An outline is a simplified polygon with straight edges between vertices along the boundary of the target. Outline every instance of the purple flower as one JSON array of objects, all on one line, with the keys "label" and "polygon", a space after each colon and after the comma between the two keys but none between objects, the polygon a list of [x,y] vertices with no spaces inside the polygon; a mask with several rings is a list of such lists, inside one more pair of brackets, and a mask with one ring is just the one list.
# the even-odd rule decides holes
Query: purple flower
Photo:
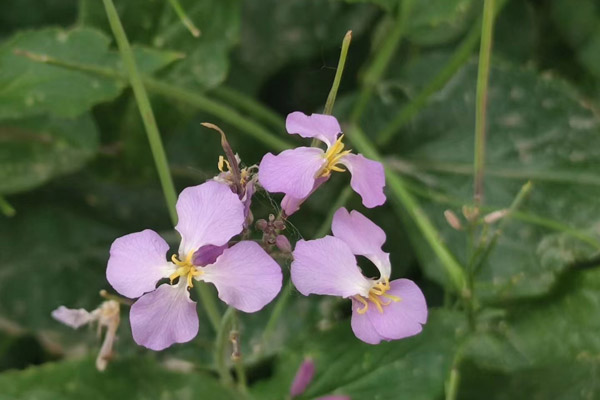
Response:
[{"label": "purple flower", "polygon": [[383,192],[385,181],[384,169],[381,163],[366,158],[360,154],[353,154],[348,150],[344,150],[343,137],[340,126],[336,118],[330,115],[314,114],[308,116],[300,112],[293,112],[286,117],[286,128],[289,134],[298,134],[305,138],[315,138],[325,143],[327,147],[326,151],[316,147],[300,147],[284,151],[276,156],[270,153],[264,155],[259,168],[259,182],[268,192],[281,192],[286,194],[281,206],[288,216],[294,213],[305,199],[323,183],[328,180],[332,171],[343,172],[343,165],[352,173],[351,186],[362,198],[363,203],[366,207],[371,208],[381,205],[385,202],[386,198]]},{"label": "purple flower", "polygon": [[[314,378],[315,372],[315,364],[311,358],[306,358],[302,363],[297,371],[291,386],[290,389],[290,397],[294,398],[303,394]],[[320,397],[316,400],[350,400],[350,397],[342,395],[332,395],[328,396]]]},{"label": "purple flower", "polygon": [[[193,287],[193,280],[214,283],[220,299],[231,306],[245,312],[254,312],[260,310],[276,296],[281,288],[282,274],[279,266],[256,242],[242,241],[230,247],[226,246],[231,238],[241,232],[245,220],[243,203],[227,186],[210,180],[202,185],[187,188],[181,192],[176,206],[179,221],[175,229],[182,235],[178,254],[171,257],[171,263],[165,259],[169,246],[155,231],[147,230],[127,235],[115,240],[111,247],[107,270],[107,279],[116,291],[129,298],[141,297],[131,306],[130,321],[134,340],[139,344],[154,350],[161,350],[173,344],[190,341],[197,333],[199,324],[195,303],[190,298],[188,288]],[[166,283],[156,287],[157,281],[168,277],[171,284]]]},{"label": "purple flower", "polygon": [[[339,296],[352,299],[352,318],[351,323],[353,331],[360,340],[370,344],[378,344],[381,340],[389,341],[415,335],[419,333],[427,319],[427,308],[424,296],[414,282],[403,278],[389,282],[391,271],[389,255],[381,249],[387,237],[382,229],[357,211],[348,212],[345,208],[341,208],[335,213],[332,224],[333,236],[307,241],[302,240],[298,242],[293,253],[294,260],[291,267],[291,278],[297,289],[304,295],[315,294]],[[367,257],[378,269],[381,276],[377,279],[369,279],[362,274],[357,264],[356,255]]]}]

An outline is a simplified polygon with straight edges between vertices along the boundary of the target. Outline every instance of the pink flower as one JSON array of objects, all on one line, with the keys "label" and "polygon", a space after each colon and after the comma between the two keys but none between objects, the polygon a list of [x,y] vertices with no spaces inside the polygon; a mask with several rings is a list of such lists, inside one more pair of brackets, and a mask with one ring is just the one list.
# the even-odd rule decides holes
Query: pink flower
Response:
[{"label": "pink flower", "polygon": [[[303,394],[314,378],[315,372],[315,364],[311,358],[306,358],[302,363],[299,368],[290,387],[290,397],[293,399]],[[349,396],[339,395],[330,395],[328,396],[320,397],[314,400],[351,400]]]},{"label": "pink flower", "polygon": [[315,138],[325,143],[327,147],[326,151],[316,147],[300,147],[284,151],[276,156],[270,153],[264,155],[259,168],[259,182],[268,192],[281,192],[285,194],[282,207],[288,216],[294,213],[305,199],[323,183],[329,179],[332,171],[343,172],[343,165],[352,173],[351,186],[362,198],[363,204],[370,209],[383,204],[386,200],[383,190],[385,183],[384,169],[381,163],[366,158],[360,154],[353,154],[348,150],[344,150],[343,137],[340,126],[336,118],[330,115],[314,114],[308,116],[300,112],[293,112],[286,117],[286,128],[289,134],[298,134],[305,138]]},{"label": "pink flower", "polygon": [[[171,263],[165,259],[169,248],[168,243],[152,230],[146,230],[124,236],[115,240],[111,247],[107,270],[107,279],[116,291],[129,298],[140,298],[131,306],[130,321],[134,340],[139,344],[154,350],[161,350],[175,343],[188,342],[196,336],[199,325],[195,302],[190,299],[188,288],[193,287],[193,280],[213,283],[217,289],[219,298],[229,305],[245,312],[256,312],[270,302],[279,292],[282,284],[282,274],[279,266],[256,242],[242,241],[228,248],[229,240],[242,231],[245,219],[243,202],[227,186],[210,180],[202,185],[187,188],[181,192],[176,206],[179,221],[175,229],[182,235],[178,254],[171,257]],[[163,278],[170,278],[170,284],[155,285]]]},{"label": "pink flower", "polygon": [[[297,289],[304,295],[314,294],[339,296],[352,299],[352,329],[358,339],[370,344],[377,344],[383,340],[387,341],[399,339],[415,335],[421,332],[422,326],[427,321],[427,308],[424,296],[414,282],[403,278],[389,282],[391,271],[389,255],[381,249],[387,237],[382,229],[357,211],[348,212],[344,207],[335,212],[332,224],[333,236],[307,241],[302,240],[298,242],[293,253],[294,260],[291,267],[291,278]],[[364,277],[357,264],[356,255],[367,257],[378,269],[381,275],[377,280]]]}]

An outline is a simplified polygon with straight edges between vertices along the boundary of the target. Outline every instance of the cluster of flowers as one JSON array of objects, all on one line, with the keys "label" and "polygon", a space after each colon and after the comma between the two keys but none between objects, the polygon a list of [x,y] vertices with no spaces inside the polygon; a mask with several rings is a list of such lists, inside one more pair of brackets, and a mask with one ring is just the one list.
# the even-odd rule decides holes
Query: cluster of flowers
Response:
[{"label": "cluster of flowers", "polygon": [[[256,174],[256,167],[240,169],[239,161],[228,146],[224,146],[228,160],[221,158],[219,164],[220,174],[212,180],[182,191],[176,204],[178,223],[175,228],[182,238],[178,250],[167,261],[168,243],[154,231],[146,230],[117,238],[112,245],[107,268],[107,279],[114,289],[123,296],[136,300],[130,308],[130,322],[134,340],[141,345],[154,350],[162,350],[173,344],[190,341],[197,334],[199,324],[195,302],[190,299],[189,290],[196,280],[214,284],[222,301],[239,310],[250,313],[260,310],[277,296],[282,286],[282,273],[279,265],[257,241],[233,239],[247,230],[252,218],[250,207],[252,196],[259,186],[272,193],[283,193],[282,208],[284,218],[296,212],[304,201],[335,172],[340,172],[347,168],[352,175],[351,186],[362,198],[363,204],[370,209],[387,201],[383,191],[385,184],[384,168],[380,163],[344,149],[343,136],[338,122],[333,116],[295,112],[287,116],[286,125],[288,133],[321,140],[328,148],[302,147],[264,156]],[[332,224],[332,235],[314,240],[299,240],[292,253],[291,280],[300,293],[338,296],[352,300],[352,329],[360,340],[372,344],[407,337],[419,333],[427,319],[427,308],[423,294],[412,281],[405,279],[390,280],[391,266],[388,254],[381,249],[386,239],[384,231],[361,213],[341,208],[335,213]],[[289,241],[280,233],[282,222],[260,220],[259,228],[281,249],[291,249]],[[358,265],[356,256],[364,256],[375,265],[381,274],[377,279],[365,278]],[[72,326],[75,315],[83,311],[63,308],[54,317]]]}]

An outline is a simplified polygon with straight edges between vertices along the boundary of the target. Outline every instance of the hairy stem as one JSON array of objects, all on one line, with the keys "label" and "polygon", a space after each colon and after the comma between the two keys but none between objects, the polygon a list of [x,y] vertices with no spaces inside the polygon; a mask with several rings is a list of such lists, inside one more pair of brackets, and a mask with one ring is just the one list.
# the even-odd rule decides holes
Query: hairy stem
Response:
[{"label": "hairy stem", "polygon": [[221,381],[228,386],[233,382],[227,361],[228,357],[227,358],[226,346],[229,340],[229,333],[232,326],[235,310],[230,306],[223,315],[217,331],[215,346],[214,359]]}]

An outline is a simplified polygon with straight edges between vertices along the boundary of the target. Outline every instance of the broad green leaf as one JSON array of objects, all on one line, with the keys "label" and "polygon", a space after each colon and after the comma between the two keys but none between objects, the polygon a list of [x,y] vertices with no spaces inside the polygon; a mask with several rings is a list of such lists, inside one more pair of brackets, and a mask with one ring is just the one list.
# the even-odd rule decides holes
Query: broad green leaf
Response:
[{"label": "broad green leaf", "polygon": [[479,2],[471,0],[415,0],[410,9],[410,15],[406,32],[407,37],[411,42],[426,46],[434,46],[450,42],[455,39],[463,33],[473,24],[475,17],[480,11],[480,6]]},{"label": "broad green leaf", "polygon": [[[342,40],[348,30],[352,30],[354,38],[358,38],[368,28],[376,14],[377,8],[362,4],[348,5],[341,1],[301,0],[289,0],[284,2],[276,0],[265,0],[261,1],[244,1],[241,41],[237,55],[242,65],[243,80],[249,72],[259,83],[287,63],[296,63],[317,58],[317,68],[323,66],[322,55],[324,51],[331,49],[339,49]],[[335,54],[335,63],[339,54]],[[331,83],[326,84],[327,89]]]},{"label": "broad green leaf", "polygon": [[[600,160],[600,137],[598,133],[598,119],[585,107],[571,88],[561,81],[547,76],[541,77],[535,70],[516,68],[500,62],[491,71],[489,94],[485,186],[485,204],[495,209],[508,207],[523,184],[528,180],[533,181],[534,187],[530,197],[500,238],[498,246],[476,282],[476,291],[481,298],[498,300],[543,294],[554,285],[559,274],[574,263],[583,262],[598,251],[600,206],[594,200],[600,193],[600,180],[595,167]],[[465,67],[431,100],[430,104],[400,135],[396,144],[402,159],[400,165],[390,162],[389,166],[414,175],[427,187],[418,191],[423,197],[430,216],[441,231],[441,237],[462,262],[466,263],[466,232],[452,230],[443,217],[443,209],[453,209],[459,216],[461,206],[472,202],[472,171],[476,73],[476,64],[472,63]],[[423,245],[420,249],[422,265],[430,276],[443,283],[446,279],[438,262]],[[555,246],[567,240],[563,235],[580,240],[578,246]]]},{"label": "broad green leaf", "polygon": [[34,367],[21,371],[14,371],[0,374],[0,400],[24,400],[45,399],[60,400],[147,399],[193,399],[232,400],[237,398],[231,391],[223,387],[212,377],[196,373],[177,372],[168,370],[151,358],[138,357],[129,359],[117,360],[110,363],[106,371],[101,373],[96,370],[92,359],[46,364],[40,367]]},{"label": "broad green leaf", "polygon": [[119,235],[114,229],[83,215],[48,205],[43,208],[20,208],[16,216],[0,224],[0,267],[3,275],[0,281],[0,316],[14,322],[27,329],[39,329],[59,326],[50,316],[51,311],[61,305],[76,308],[93,309],[102,301],[98,294],[100,289],[108,288],[105,277],[106,263],[111,242]]},{"label": "broad green leaf", "polygon": [[[193,87],[198,90],[205,90],[217,86],[225,80],[229,69],[228,51],[239,41],[241,9],[241,0],[214,0],[206,1],[184,0],[180,1],[188,16],[202,33],[196,38],[186,29],[170,6],[168,1],[146,0],[134,0],[125,2],[117,2],[116,6],[130,41],[134,43],[141,43],[158,48],[163,48],[180,51],[186,57],[169,70],[166,78],[176,84]],[[102,3],[94,0],[84,0],[80,3],[82,8],[81,21],[84,25],[98,27],[110,35],[110,31]]]},{"label": "broad green leaf", "polygon": [[596,382],[600,365],[600,338],[598,334],[600,327],[600,270],[596,268],[566,276],[560,288],[542,299],[520,305],[511,309],[506,319],[486,324],[469,342],[467,353],[472,362],[479,367],[480,371],[469,371],[475,377],[487,374],[491,384],[503,387],[493,399],[515,398],[509,396],[537,399],[551,398],[556,399],[590,399],[600,397],[600,388]]},{"label": "broad green leaf", "polygon": [[0,120],[0,194],[10,194],[30,189],[46,182],[54,177],[78,170],[95,155],[98,147],[98,134],[96,126],[90,114],[87,113],[75,119],[61,119],[53,117],[36,117],[28,119]]},{"label": "broad green leaf", "polygon": [[315,378],[301,399],[310,399],[331,394],[349,395],[352,399],[361,399],[374,398],[383,400],[420,399],[430,399],[442,396],[444,391],[444,383],[450,368],[457,337],[464,328],[464,321],[460,315],[449,311],[432,310],[429,320],[422,333],[412,338],[372,346],[361,342],[352,334],[349,321],[340,322],[339,326],[328,332],[304,338],[299,345],[279,355],[274,376],[269,381],[258,383],[254,388],[255,397],[262,399],[282,399],[287,394],[296,371],[305,357],[310,357],[315,361],[316,369]]},{"label": "broad green leaf", "polygon": [[[50,113],[63,117],[72,117],[82,114],[96,104],[116,98],[125,85],[115,80],[57,66],[44,64],[29,58],[28,54],[39,57],[47,56],[64,62],[94,65],[98,67],[120,68],[120,58],[116,52],[109,50],[110,38],[99,31],[87,28],[77,28],[70,30],[55,28],[49,28],[40,30],[19,32],[0,45],[0,119],[19,118]],[[144,73],[151,73],[173,62],[182,56],[178,53],[139,48],[134,48],[140,70]]]}]

